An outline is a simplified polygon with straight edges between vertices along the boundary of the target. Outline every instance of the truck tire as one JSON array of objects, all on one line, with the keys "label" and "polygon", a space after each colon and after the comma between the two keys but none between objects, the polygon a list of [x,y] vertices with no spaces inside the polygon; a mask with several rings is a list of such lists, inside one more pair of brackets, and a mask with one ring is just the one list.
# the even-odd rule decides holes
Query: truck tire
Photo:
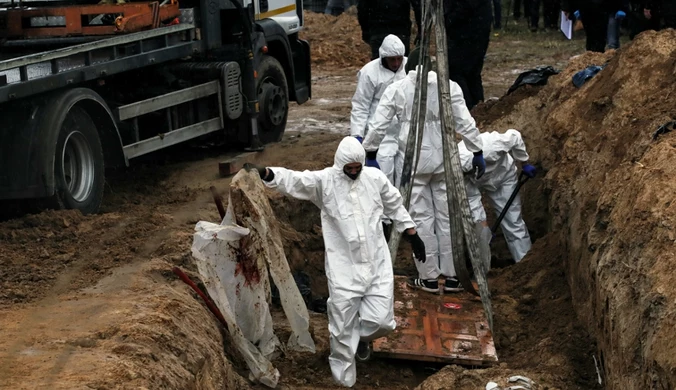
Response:
[{"label": "truck tire", "polygon": [[54,170],[56,190],[54,197],[59,208],[78,209],[84,214],[96,213],[99,209],[102,200],[105,180],[104,159],[102,147],[96,125],[89,115],[82,107],[73,106],[68,113],[61,126],[57,140],[54,158]]},{"label": "truck tire", "polygon": [[282,65],[273,57],[264,54],[259,64],[257,72],[257,84],[258,98],[260,106],[259,119],[259,136],[262,143],[280,142],[283,136],[288,116],[288,83]]}]

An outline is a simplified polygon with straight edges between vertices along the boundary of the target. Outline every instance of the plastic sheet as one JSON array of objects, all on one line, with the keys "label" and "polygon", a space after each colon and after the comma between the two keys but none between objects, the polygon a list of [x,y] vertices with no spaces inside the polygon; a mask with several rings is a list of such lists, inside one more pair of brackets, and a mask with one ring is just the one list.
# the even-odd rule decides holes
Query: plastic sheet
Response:
[{"label": "plastic sheet", "polygon": [[279,290],[280,301],[292,328],[288,348],[315,353],[315,346],[309,331],[309,315],[303,298],[290,271],[283,249],[281,238],[274,215],[268,201],[258,175],[240,171],[232,180],[227,212],[221,224],[200,221],[196,224],[192,250],[201,277],[209,294],[225,318],[234,341],[250,369],[252,378],[270,387],[276,387],[280,375],[268,359],[281,344],[274,332],[268,304],[271,290],[270,275]]}]

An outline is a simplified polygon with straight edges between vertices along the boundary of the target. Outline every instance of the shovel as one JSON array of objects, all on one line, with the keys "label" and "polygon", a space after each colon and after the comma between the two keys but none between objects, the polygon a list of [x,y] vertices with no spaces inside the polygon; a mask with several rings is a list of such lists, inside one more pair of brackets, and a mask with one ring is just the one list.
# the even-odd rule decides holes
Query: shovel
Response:
[{"label": "shovel", "polygon": [[[479,222],[476,227],[477,236],[481,238],[479,243],[480,245],[481,255],[483,258],[486,270],[490,269],[491,258],[490,249],[490,245],[495,237],[497,229],[520,190],[522,186],[530,178],[521,171],[517,185],[494,224],[489,233],[487,231],[488,227],[482,227]],[[469,258],[465,261],[469,262]],[[468,262],[468,268],[470,268],[469,263]]]},{"label": "shovel", "polygon": [[523,184],[528,181],[529,177],[525,175],[523,171],[522,171],[519,178],[517,185],[504,207],[491,229],[492,237],[493,238],[495,237],[495,233],[514,200]]}]

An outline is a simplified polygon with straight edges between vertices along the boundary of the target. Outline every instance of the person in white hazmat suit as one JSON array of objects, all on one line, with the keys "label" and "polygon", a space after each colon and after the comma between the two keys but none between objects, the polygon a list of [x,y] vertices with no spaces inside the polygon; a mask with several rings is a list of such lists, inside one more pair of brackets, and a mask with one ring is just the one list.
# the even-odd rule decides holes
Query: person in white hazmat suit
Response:
[{"label": "person in white hazmat suit", "polygon": [[[407,58],[404,57],[405,49],[404,43],[395,35],[391,34],[385,37],[379,49],[379,58],[371,61],[358,72],[357,79],[357,87],[352,99],[352,104],[350,130],[351,134],[361,142],[368,131],[368,122],[372,119],[384,90],[395,81],[403,79],[406,75],[405,66]],[[394,183],[394,159],[398,149],[397,133],[398,129],[395,117],[393,122],[386,132],[377,152],[367,153],[367,166],[374,166],[381,169],[392,183]]]},{"label": "person in white hazmat suit", "polygon": [[[418,233],[425,244],[427,262],[416,262],[419,278],[412,278],[407,282],[411,287],[434,293],[440,293],[438,281],[440,275],[445,277],[443,289],[448,292],[462,291],[462,287],[457,279],[453,262],[450,226],[443,161],[442,140],[442,132],[440,120],[440,104],[438,96],[437,73],[430,71],[427,77],[427,108],[419,163],[412,179],[412,191],[409,211],[417,226]],[[393,118],[397,118],[400,125],[398,136],[398,154],[395,160],[396,170],[395,175],[400,179],[403,168],[403,163],[413,109],[413,103],[417,76],[413,66],[418,63],[418,48],[411,52],[407,66],[407,77],[390,85],[383,93],[375,114],[369,124],[370,131],[362,143],[367,152],[377,150]],[[482,145],[476,125],[465,104],[461,89],[457,83],[449,80],[456,132],[462,136],[469,148],[473,152],[472,165],[480,178],[485,168],[482,153]],[[398,178],[395,186],[400,187]]]},{"label": "person in white hazmat suit", "polygon": [[[482,222],[486,225],[486,215],[482,202],[482,193],[486,194],[496,215],[500,214],[516,187],[519,179],[517,175],[518,169],[514,160],[521,162],[523,174],[531,178],[536,176],[536,168],[532,165],[527,163],[529,157],[520,132],[514,129],[509,129],[503,134],[496,132],[481,133],[481,137],[486,165],[486,172],[479,180],[470,173],[465,175],[466,190],[472,213],[475,222]],[[521,196],[517,194],[504,217],[500,225],[507,242],[508,247],[515,262],[519,262],[531,248],[531,241],[529,233],[521,213]],[[463,171],[472,172],[472,154],[468,149],[465,143],[461,142],[458,147]]]},{"label": "person in white hazmat suit", "polygon": [[255,168],[267,186],[295,198],[311,201],[321,209],[321,220],[325,251],[325,270],[328,281],[329,297],[327,303],[331,349],[329,362],[334,379],[344,386],[351,387],[356,381],[355,355],[361,360],[365,360],[372,350],[371,341],[387,334],[395,328],[393,301],[394,278],[391,258],[382,229],[381,219],[384,215],[396,221],[413,248],[414,255],[421,261],[425,261],[425,250],[423,242],[417,233],[415,224],[404,207],[402,196],[379,169],[364,166],[365,152],[358,140],[350,136],[343,139],[337,149],[333,166],[319,171],[298,172],[283,168],[250,166],[245,169]]}]

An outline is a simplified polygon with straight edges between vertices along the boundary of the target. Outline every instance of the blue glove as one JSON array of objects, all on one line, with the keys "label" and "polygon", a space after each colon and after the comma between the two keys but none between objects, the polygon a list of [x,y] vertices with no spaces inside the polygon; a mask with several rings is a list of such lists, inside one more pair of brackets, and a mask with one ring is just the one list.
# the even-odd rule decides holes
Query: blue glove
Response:
[{"label": "blue glove", "polygon": [[380,167],[376,159],[366,159],[365,161],[365,165],[368,167],[374,167],[378,169],[380,169]]},{"label": "blue glove", "polygon": [[580,19],[580,11],[578,10],[577,9],[574,13],[574,17],[577,19]]},{"label": "blue glove", "polygon": [[476,171],[476,178],[478,179],[482,177],[485,172],[486,166],[485,161],[483,157],[483,153],[484,152],[480,151],[475,153],[472,162],[473,170]]},{"label": "blue glove", "polygon": [[363,137],[359,136],[355,136],[355,138],[361,143],[359,144],[363,143]]},{"label": "blue glove", "polygon": [[525,164],[524,166],[523,164],[522,170],[525,175],[530,178],[534,178],[536,176],[537,172],[537,170],[533,165],[529,164]]},{"label": "blue glove", "polygon": [[375,151],[368,151],[366,152],[365,165],[368,167],[374,167],[378,169],[380,169],[380,167],[376,159],[377,154],[377,150]]},{"label": "blue glove", "polygon": [[626,13],[623,11],[619,10],[615,15],[615,19],[617,20],[621,20],[625,18],[626,17]]}]

